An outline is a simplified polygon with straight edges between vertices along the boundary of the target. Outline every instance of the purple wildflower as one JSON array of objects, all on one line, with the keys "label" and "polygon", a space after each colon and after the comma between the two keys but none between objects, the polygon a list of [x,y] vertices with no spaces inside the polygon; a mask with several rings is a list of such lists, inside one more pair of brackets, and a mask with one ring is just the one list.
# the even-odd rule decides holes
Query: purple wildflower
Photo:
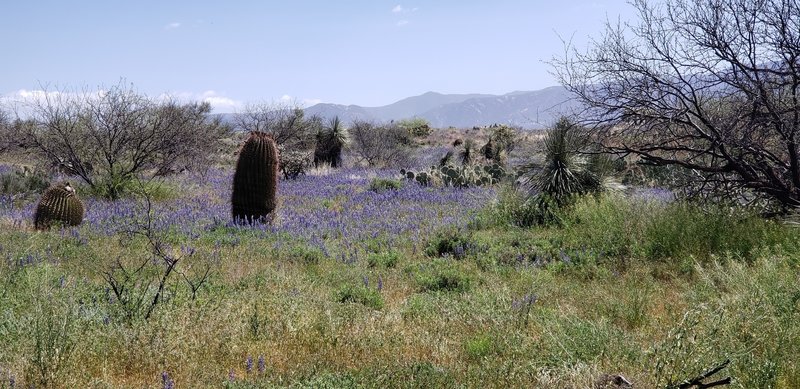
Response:
[{"label": "purple wildflower", "polygon": [[245,364],[247,374],[249,374],[252,372],[253,366],[253,359],[252,357],[248,355],[246,359]]},{"label": "purple wildflower", "polygon": [[265,357],[262,355],[260,355],[258,361],[258,369],[259,373],[263,374],[265,371],[266,366]]}]

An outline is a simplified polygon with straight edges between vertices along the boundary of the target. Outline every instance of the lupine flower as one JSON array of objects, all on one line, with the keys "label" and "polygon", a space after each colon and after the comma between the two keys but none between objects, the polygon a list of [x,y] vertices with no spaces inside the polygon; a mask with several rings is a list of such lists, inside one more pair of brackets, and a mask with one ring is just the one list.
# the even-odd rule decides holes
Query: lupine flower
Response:
[{"label": "lupine flower", "polygon": [[377,282],[377,289],[380,293],[381,292],[383,288],[383,283],[382,278],[379,274]]},{"label": "lupine flower", "polygon": [[260,355],[258,361],[258,369],[259,373],[263,374],[265,371],[266,366],[265,357],[262,355]]},{"label": "lupine flower", "polygon": [[253,365],[253,361],[252,357],[248,355],[245,362],[246,367],[246,371],[249,375],[252,371]]},{"label": "lupine flower", "polygon": [[519,299],[512,300],[512,308],[516,310],[527,308],[534,304],[538,300],[538,296],[532,293],[525,295]]}]

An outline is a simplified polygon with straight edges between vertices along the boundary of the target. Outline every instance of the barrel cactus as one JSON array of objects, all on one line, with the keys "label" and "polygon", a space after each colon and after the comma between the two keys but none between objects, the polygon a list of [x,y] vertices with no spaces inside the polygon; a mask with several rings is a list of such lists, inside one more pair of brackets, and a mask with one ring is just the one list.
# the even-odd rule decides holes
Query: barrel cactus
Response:
[{"label": "barrel cactus", "polygon": [[264,223],[272,220],[276,206],[276,197],[279,166],[279,154],[273,138],[267,133],[255,131],[251,133],[241,148],[233,180],[232,205],[232,212],[234,221],[248,223],[259,222]]},{"label": "barrel cactus", "polygon": [[62,223],[66,225],[73,226],[79,225],[82,222],[84,214],[84,205],[77,196],[74,188],[67,182],[62,182],[50,186],[43,194],[34,214],[34,225],[36,229],[41,230],[49,229],[54,222]]}]

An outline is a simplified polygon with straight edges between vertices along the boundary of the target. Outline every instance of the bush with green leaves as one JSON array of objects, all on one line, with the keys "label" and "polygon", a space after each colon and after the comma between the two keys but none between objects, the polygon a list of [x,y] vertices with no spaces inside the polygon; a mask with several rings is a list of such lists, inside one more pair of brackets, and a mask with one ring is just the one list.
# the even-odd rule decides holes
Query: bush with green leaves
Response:
[{"label": "bush with green leaves", "polygon": [[429,135],[432,131],[430,124],[426,119],[417,117],[412,118],[404,119],[398,121],[397,125],[407,131],[411,136],[416,137],[424,137]]},{"label": "bush with green leaves", "polygon": [[370,181],[369,190],[376,192],[387,190],[397,190],[403,187],[403,182],[399,180],[395,179],[387,178],[380,178],[376,177]]},{"label": "bush with green leaves", "polygon": [[358,303],[373,309],[378,310],[382,309],[385,304],[383,297],[377,287],[371,288],[366,281],[363,285],[356,285],[348,284],[341,287],[337,292],[335,299],[341,303]]},{"label": "bush with green leaves", "polygon": [[42,171],[24,167],[21,169],[14,169],[0,174],[0,194],[24,196],[31,194],[40,193],[50,186],[49,178],[47,174]]},{"label": "bush with green leaves", "polygon": [[372,253],[368,254],[367,259],[368,266],[372,268],[395,268],[399,260],[400,256],[399,252],[393,251],[382,251],[384,252]]},{"label": "bush with green leaves", "polygon": [[420,266],[412,271],[414,277],[421,292],[465,292],[471,289],[475,281],[474,276],[469,272],[456,265],[450,260],[442,258],[437,258],[430,262]]},{"label": "bush with green leaves", "polygon": [[437,232],[428,242],[425,249],[425,254],[430,257],[452,256],[457,259],[462,259],[467,255],[469,250],[473,248],[473,243],[471,237],[468,232],[454,228],[447,228]]}]

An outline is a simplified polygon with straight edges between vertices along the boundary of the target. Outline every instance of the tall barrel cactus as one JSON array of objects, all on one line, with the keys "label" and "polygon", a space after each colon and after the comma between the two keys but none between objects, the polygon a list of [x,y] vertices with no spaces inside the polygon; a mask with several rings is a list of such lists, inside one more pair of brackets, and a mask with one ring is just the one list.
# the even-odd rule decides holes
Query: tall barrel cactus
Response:
[{"label": "tall barrel cactus", "polygon": [[36,209],[34,216],[34,225],[37,230],[44,230],[50,228],[53,222],[57,222],[72,226],[78,225],[82,222],[84,214],[84,205],[77,196],[73,187],[67,182],[61,182],[51,186],[44,192]]},{"label": "tall barrel cactus", "polygon": [[232,205],[232,212],[234,221],[247,223],[258,222],[264,223],[270,221],[276,208],[276,197],[279,166],[279,156],[277,147],[272,137],[264,132],[253,131],[249,136],[241,148],[233,180]]}]

